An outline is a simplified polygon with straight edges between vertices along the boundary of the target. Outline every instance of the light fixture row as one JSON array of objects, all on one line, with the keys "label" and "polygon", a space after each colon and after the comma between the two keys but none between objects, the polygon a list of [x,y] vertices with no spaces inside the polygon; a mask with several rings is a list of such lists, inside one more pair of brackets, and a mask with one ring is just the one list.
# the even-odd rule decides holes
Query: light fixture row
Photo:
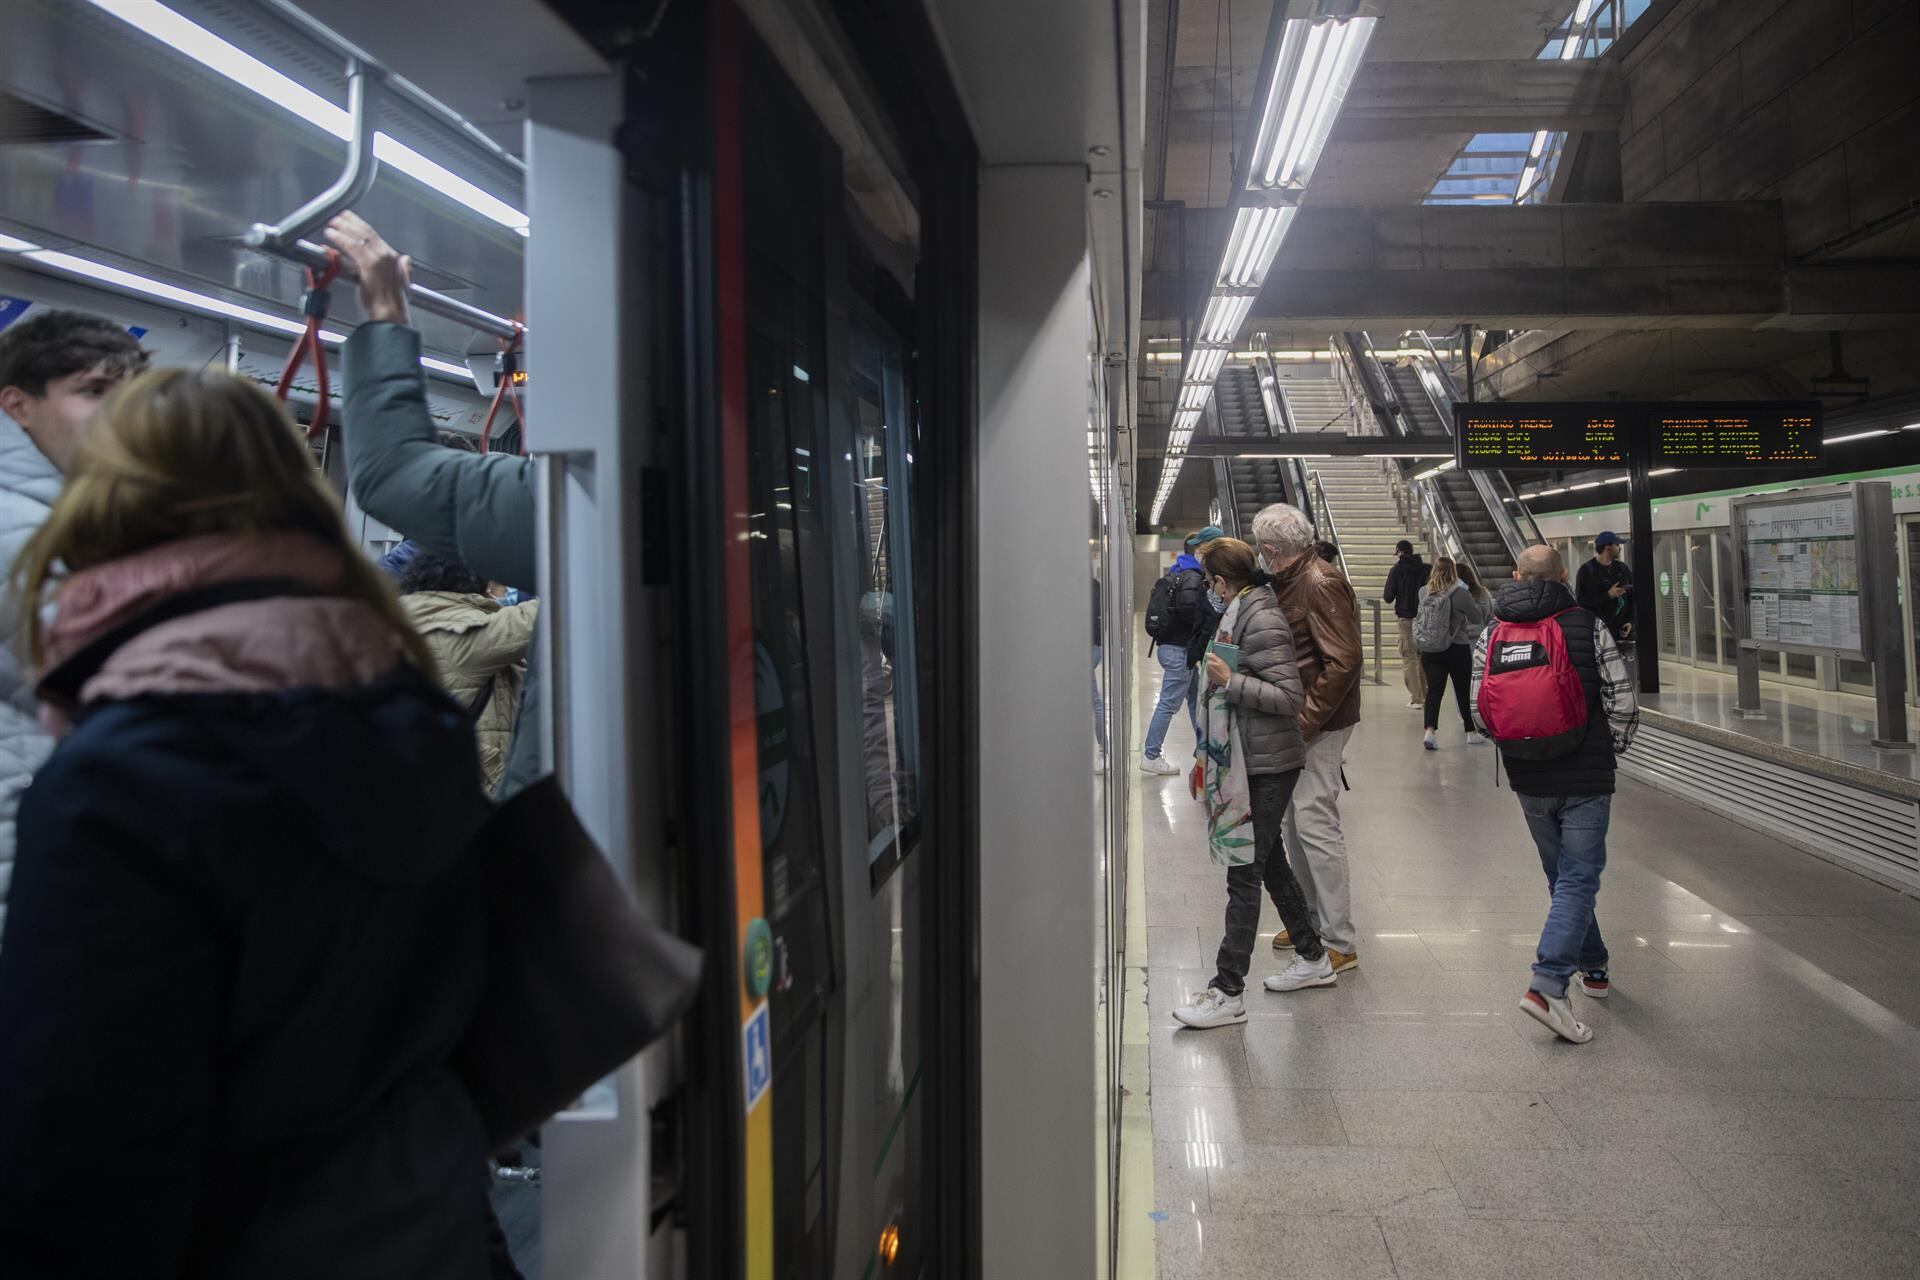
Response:
[{"label": "light fixture row", "polygon": [[1149,521],[1158,524],[1181,470],[1187,445],[1223,366],[1295,218],[1299,202],[1324,149],[1377,23],[1373,16],[1322,17],[1288,19],[1282,25],[1265,84],[1253,95],[1260,112],[1243,187],[1234,201],[1234,219],[1200,324],[1197,342],[1188,353],[1176,412]]}]

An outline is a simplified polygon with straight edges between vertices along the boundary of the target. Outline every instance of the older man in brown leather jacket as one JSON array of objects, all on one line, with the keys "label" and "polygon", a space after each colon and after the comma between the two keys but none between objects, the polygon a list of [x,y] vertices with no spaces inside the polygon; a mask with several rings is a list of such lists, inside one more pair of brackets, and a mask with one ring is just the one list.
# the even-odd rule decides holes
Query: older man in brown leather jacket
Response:
[{"label": "older man in brown leather jacket", "polygon": [[[1286,853],[1337,972],[1357,966],[1357,939],[1352,919],[1349,868],[1339,812],[1343,752],[1360,718],[1361,639],[1356,598],[1345,577],[1316,554],[1314,527],[1302,511],[1288,504],[1273,504],[1260,511],[1253,520],[1254,540],[1294,634],[1294,646],[1306,699],[1297,724],[1306,745],[1306,760],[1290,802],[1285,824]],[[1274,938],[1277,950],[1291,944],[1284,930]]]}]

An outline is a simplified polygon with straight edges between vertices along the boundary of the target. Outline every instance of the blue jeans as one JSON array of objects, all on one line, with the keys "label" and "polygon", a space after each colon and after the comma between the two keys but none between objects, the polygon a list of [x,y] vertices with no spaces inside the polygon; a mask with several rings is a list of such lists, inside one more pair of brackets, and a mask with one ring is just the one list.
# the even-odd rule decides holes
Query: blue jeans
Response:
[{"label": "blue jeans", "polygon": [[1175,645],[1158,644],[1155,651],[1163,671],[1163,680],[1157,703],[1150,721],[1143,754],[1149,759],[1160,759],[1164,742],[1175,711],[1184,700],[1188,708],[1190,721],[1195,725],[1196,753],[1200,745],[1200,731],[1198,725],[1197,684],[1188,668],[1184,648]]},{"label": "blue jeans", "polygon": [[1609,957],[1595,918],[1595,904],[1606,859],[1605,841],[1610,815],[1611,795],[1544,797],[1519,795],[1519,801],[1548,879],[1552,900],[1538,948],[1530,989],[1553,997],[1564,997],[1575,971],[1604,972]]},{"label": "blue jeans", "polygon": [[1107,750],[1107,741],[1105,721],[1105,704],[1101,686],[1102,645],[1094,644],[1092,648],[1092,691],[1095,737],[1098,748],[1104,754]]}]

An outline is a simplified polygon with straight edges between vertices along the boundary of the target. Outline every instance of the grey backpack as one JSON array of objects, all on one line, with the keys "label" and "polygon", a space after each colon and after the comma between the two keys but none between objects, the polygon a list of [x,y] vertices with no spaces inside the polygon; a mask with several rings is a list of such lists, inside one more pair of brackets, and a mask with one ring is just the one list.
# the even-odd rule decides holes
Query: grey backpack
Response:
[{"label": "grey backpack", "polygon": [[1420,599],[1418,613],[1412,623],[1412,633],[1415,646],[1423,653],[1438,653],[1446,651],[1451,645],[1453,622],[1450,600],[1452,590],[1442,593],[1424,592]]}]

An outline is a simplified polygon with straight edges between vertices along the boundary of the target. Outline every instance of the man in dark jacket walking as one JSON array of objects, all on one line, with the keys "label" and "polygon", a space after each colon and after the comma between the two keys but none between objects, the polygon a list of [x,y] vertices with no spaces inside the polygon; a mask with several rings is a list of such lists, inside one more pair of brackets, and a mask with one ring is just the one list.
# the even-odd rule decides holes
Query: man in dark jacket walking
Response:
[{"label": "man in dark jacket walking", "polygon": [[1381,599],[1394,607],[1399,636],[1399,650],[1403,680],[1409,698],[1408,707],[1425,708],[1426,681],[1420,651],[1414,642],[1412,628],[1418,614],[1420,596],[1430,574],[1430,568],[1415,551],[1410,541],[1403,539],[1395,544],[1396,561],[1387,578]]},{"label": "man in dark jacket walking", "polygon": [[[1577,675],[1587,704],[1584,732],[1570,751],[1541,760],[1502,752],[1507,773],[1540,856],[1553,898],[1521,1009],[1565,1039],[1583,1044],[1593,1033],[1574,1016],[1567,994],[1576,972],[1586,995],[1599,999],[1608,995],[1608,954],[1595,918],[1595,904],[1606,857],[1606,839],[1618,754],[1629,747],[1637,730],[1638,710],[1631,678],[1609,631],[1589,612],[1580,608],[1566,585],[1567,573],[1559,554],[1546,545],[1534,545],[1520,555],[1512,582],[1503,585],[1495,601],[1496,624],[1481,635],[1475,647],[1471,695],[1476,720],[1483,733],[1490,730],[1480,706],[1490,647],[1502,622],[1537,623],[1548,620],[1559,628],[1567,661]],[[1527,666],[1546,665],[1546,659],[1523,654]]]}]

